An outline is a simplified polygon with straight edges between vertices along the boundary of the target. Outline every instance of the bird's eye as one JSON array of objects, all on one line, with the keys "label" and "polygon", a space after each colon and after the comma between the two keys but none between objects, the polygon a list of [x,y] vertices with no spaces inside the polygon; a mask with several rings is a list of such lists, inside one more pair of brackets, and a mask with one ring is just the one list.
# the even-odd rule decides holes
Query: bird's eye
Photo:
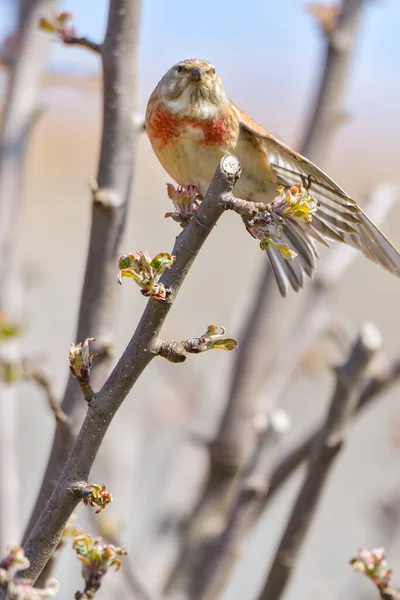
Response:
[{"label": "bird's eye", "polygon": [[180,65],[178,65],[176,71],[177,69],[177,73],[181,73],[183,71],[183,67]]}]

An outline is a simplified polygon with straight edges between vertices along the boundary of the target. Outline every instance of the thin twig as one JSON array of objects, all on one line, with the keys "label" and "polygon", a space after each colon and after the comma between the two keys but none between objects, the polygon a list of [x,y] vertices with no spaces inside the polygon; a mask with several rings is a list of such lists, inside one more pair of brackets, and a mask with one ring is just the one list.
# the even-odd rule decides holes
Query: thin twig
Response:
[{"label": "thin twig", "polygon": [[[19,243],[18,236],[25,166],[25,159],[30,133],[35,119],[40,82],[45,60],[47,40],[45,35],[38,31],[37,24],[40,12],[44,10],[52,10],[55,4],[53,0],[21,0],[17,3],[18,11],[18,30],[14,37],[16,51],[9,72],[0,132],[0,312],[17,323],[21,320],[22,304],[22,289],[18,271],[19,265]],[[20,527],[17,454],[16,449],[18,435],[16,431],[16,384],[1,385],[0,397],[0,551],[4,551],[8,542],[13,539],[18,539]],[[5,361],[11,363],[20,361],[20,351],[19,342],[16,337],[2,346],[2,354]]]},{"label": "thin twig", "polygon": [[[115,271],[125,225],[133,177],[134,153],[138,132],[131,116],[136,113],[137,67],[141,6],[141,0],[110,0],[108,24],[102,51],[104,87],[103,98],[103,131],[97,177],[97,193],[93,195],[92,223],[88,255],[80,306],[77,330],[75,340],[82,341],[96,334],[97,344],[94,348],[99,354],[92,370],[92,380],[95,384],[103,381],[109,372],[112,356],[112,335],[115,319],[116,300]],[[75,441],[76,432],[82,422],[86,409],[78,383],[70,376],[63,398],[62,409],[70,418],[71,428],[57,426],[42,484],[35,505],[25,532],[25,540],[37,520],[53,490]],[[96,201],[100,191],[109,202]]]},{"label": "thin twig", "polygon": [[122,356],[100,391],[96,395],[96,400],[89,405],[86,417],[74,447],[53,493],[24,546],[25,552],[30,561],[30,567],[23,575],[36,580],[56,547],[66,523],[77,504],[78,500],[75,495],[68,492],[80,481],[87,481],[90,471],[107,430],[118,409],[143,371],[155,356],[159,341],[160,330],[197,255],[224,210],[225,201],[240,173],[240,165],[235,157],[229,156],[222,159],[200,208],[196,220],[192,220],[177,238],[172,252],[176,259],[170,269],[164,272],[161,282],[171,292],[163,303],[150,298],[134,334]]},{"label": "thin twig", "polygon": [[[187,583],[190,598],[199,598],[203,596],[208,599],[219,598],[239,558],[243,540],[245,540],[253,522],[253,512],[257,505],[256,500],[265,493],[265,486],[266,460],[272,465],[271,452],[272,448],[276,449],[277,445],[287,431],[288,427],[287,417],[280,412],[270,414],[269,421],[261,428],[256,425],[256,443],[252,454],[241,478],[239,491],[228,511],[226,522],[222,522],[223,528],[216,521],[214,529],[211,525],[212,521],[210,516],[206,530],[197,530],[197,541],[196,563],[199,569],[208,569],[196,574],[192,582]],[[263,477],[259,476],[259,471],[263,472]],[[204,526],[204,519],[199,525]]]},{"label": "thin twig", "polygon": [[336,389],[330,405],[325,424],[313,446],[303,484],[295,502],[284,533],[275,555],[270,572],[258,600],[279,600],[295,567],[330,471],[347,437],[347,427],[357,408],[359,400],[359,390],[369,364],[381,347],[381,336],[372,324],[364,326],[358,339],[353,347],[346,363],[336,369],[337,379]]},{"label": "thin twig", "polygon": [[[321,435],[321,428],[318,428],[308,436],[297,446],[287,454],[284,458],[279,460],[273,471],[265,498],[260,507],[260,513],[264,510],[266,505],[270,502],[275,494],[300,465],[304,461],[308,459],[312,448],[316,441]],[[359,414],[383,393],[387,391],[391,386],[398,382],[400,375],[400,359],[398,358],[393,361],[377,375],[367,381],[361,393],[358,405],[355,414]]]},{"label": "thin twig", "polygon": [[48,405],[56,420],[63,423],[68,423],[68,417],[61,408],[59,398],[54,388],[53,383],[47,375],[33,364],[33,362],[25,359],[23,362],[23,377],[28,381],[32,381],[38,385],[44,392]]},{"label": "thin twig", "polygon": [[75,45],[83,47],[92,51],[100,55],[102,51],[102,45],[93,41],[87,37],[69,36],[64,35],[62,38],[63,43],[67,45]]},{"label": "thin twig", "polygon": [[322,69],[322,76],[315,99],[314,105],[310,112],[310,116],[303,141],[301,145],[301,153],[310,159],[318,162],[319,166],[324,167],[326,163],[328,152],[338,128],[344,122],[342,105],[346,85],[350,70],[352,57],[364,8],[369,0],[343,0],[334,26],[331,31],[324,34],[327,42]]}]

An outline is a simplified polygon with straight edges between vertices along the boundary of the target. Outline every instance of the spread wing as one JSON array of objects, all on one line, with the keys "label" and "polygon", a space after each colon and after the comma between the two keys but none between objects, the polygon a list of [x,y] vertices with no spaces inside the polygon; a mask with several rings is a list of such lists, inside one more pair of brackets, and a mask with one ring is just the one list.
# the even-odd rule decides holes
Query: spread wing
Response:
[{"label": "spread wing", "polygon": [[307,159],[283,144],[236,107],[241,119],[241,128],[258,137],[262,143],[268,160],[280,184],[286,186],[293,186],[301,181],[318,202],[317,212],[313,213],[312,223],[308,225],[286,218],[283,227],[282,237],[284,242],[298,254],[292,261],[283,258],[279,251],[269,247],[267,251],[281,294],[285,297],[289,284],[297,291],[304,285],[304,273],[311,277],[315,268],[315,259],[317,255],[314,240],[329,245],[327,240],[341,241],[359,250],[369,259],[400,277],[400,255],[387,239],[350,196],[319,168]]}]

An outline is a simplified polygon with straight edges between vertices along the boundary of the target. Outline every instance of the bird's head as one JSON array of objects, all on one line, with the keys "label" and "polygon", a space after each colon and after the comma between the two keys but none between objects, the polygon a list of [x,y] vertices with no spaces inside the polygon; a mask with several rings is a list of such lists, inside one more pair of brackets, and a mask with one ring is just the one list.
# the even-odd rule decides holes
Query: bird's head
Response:
[{"label": "bird's head", "polygon": [[188,59],[175,64],[162,78],[157,87],[160,98],[168,107],[171,112],[184,116],[203,118],[212,118],[229,103],[224,87],[212,64],[206,61],[198,59]]}]

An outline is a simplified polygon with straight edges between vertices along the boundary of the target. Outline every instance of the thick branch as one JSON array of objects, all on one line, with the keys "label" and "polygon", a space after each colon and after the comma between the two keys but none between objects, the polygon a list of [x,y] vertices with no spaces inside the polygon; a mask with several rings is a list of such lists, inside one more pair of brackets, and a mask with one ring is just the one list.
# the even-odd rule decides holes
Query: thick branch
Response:
[{"label": "thick branch", "polygon": [[[45,35],[38,31],[37,24],[40,12],[54,9],[54,0],[19,0],[19,9],[18,30],[16,34],[17,48],[8,77],[3,115],[1,120],[0,143],[0,312],[18,323],[21,317],[22,303],[21,285],[18,274],[18,237],[24,176],[25,160],[31,128],[36,116],[39,87],[44,65],[47,41]],[[0,551],[5,550],[7,542],[19,535],[20,526],[18,482],[18,472],[15,447],[17,435],[16,430],[16,389],[15,385],[0,385],[0,491]],[[19,359],[20,351],[18,339],[5,343],[2,349],[3,359],[11,363]]]},{"label": "thick branch", "polygon": [[375,357],[381,346],[381,338],[379,333],[370,323],[362,329],[360,336],[351,351],[348,361],[336,369],[337,377],[336,389],[328,413],[325,424],[313,446],[304,481],[293,508],[284,533],[278,548],[267,580],[260,595],[258,600],[279,600],[288,582],[294,568],[303,545],[329,474],[334,462],[343,446],[347,436],[347,427],[356,410],[359,399],[359,389],[371,360]]},{"label": "thick branch", "polygon": [[[131,193],[135,144],[138,132],[131,116],[136,113],[137,63],[141,7],[141,0],[111,0],[107,30],[102,49],[104,87],[103,98],[103,128],[100,157],[97,176],[98,192],[107,190],[108,203],[93,200],[92,223],[86,270],[81,299],[77,331],[75,337],[77,341],[96,335],[99,355],[92,370],[93,383],[103,381],[110,369],[111,357],[110,351],[116,304],[115,271]],[[70,419],[71,428],[57,426],[49,459],[37,501],[25,533],[26,538],[39,516],[53,490],[75,441],[75,431],[82,421],[86,409],[78,383],[70,376],[61,407]]]},{"label": "thick branch", "polygon": [[89,405],[87,415],[67,463],[52,495],[29,537],[25,545],[25,552],[32,564],[25,574],[36,580],[57,545],[66,522],[78,502],[77,497],[69,492],[78,481],[87,481],[92,466],[107,429],[121,404],[143,371],[156,355],[159,332],[175,300],[176,296],[198,253],[217,221],[224,211],[224,203],[240,172],[239,163],[233,156],[223,158],[198,212],[198,219],[192,220],[177,238],[172,252],[176,259],[171,268],[164,273],[161,282],[172,291],[164,303],[150,299],[134,334],[122,356],[102,388],[96,396],[96,400]]}]

